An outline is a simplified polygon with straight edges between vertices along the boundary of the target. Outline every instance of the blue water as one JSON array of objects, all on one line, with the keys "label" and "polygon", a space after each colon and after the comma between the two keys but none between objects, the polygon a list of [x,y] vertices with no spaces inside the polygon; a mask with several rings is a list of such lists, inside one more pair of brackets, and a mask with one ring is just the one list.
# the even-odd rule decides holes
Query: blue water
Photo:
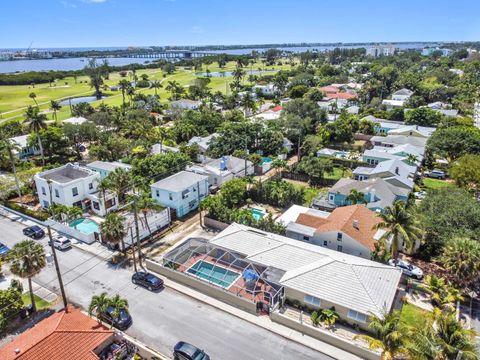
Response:
[{"label": "blue water", "polygon": [[273,159],[268,157],[262,157],[262,164],[265,163],[269,163],[273,161]]},{"label": "blue water", "polygon": [[200,260],[188,269],[187,272],[201,278],[220,286],[224,288],[228,288],[231,284],[235,282],[240,275],[239,273],[231,271],[222,267],[211,264],[202,260]]},{"label": "blue water", "polygon": [[[199,73],[195,74],[196,76],[207,77],[205,76],[214,77],[228,77],[232,76],[232,72],[230,71],[226,71],[224,72],[211,72],[207,74],[206,72],[202,73]],[[247,75],[257,75],[272,72],[276,72],[276,70],[265,70],[261,71],[255,70],[251,70],[244,73]]]},{"label": "blue water", "polygon": [[255,220],[258,221],[263,218],[266,214],[263,210],[255,208],[251,208],[250,210]]},{"label": "blue water", "polygon": [[78,104],[84,102],[89,103],[97,100],[95,96],[87,96],[83,97],[78,97],[65,100],[62,101],[61,100],[60,105],[65,106]]},{"label": "blue water", "polygon": [[95,232],[100,233],[99,226],[95,221],[88,219],[84,218],[80,218],[72,221],[69,224],[70,227],[80,231],[81,232],[86,234],[90,234]]}]

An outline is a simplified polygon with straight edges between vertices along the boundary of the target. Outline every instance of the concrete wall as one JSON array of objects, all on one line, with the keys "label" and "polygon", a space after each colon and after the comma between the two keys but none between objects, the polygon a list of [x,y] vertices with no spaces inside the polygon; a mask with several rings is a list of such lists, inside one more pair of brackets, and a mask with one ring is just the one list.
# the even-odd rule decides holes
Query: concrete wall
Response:
[{"label": "concrete wall", "polygon": [[61,223],[53,221],[52,222],[51,227],[56,231],[60,233],[62,233],[69,236],[86,243],[91,244],[95,242],[95,237],[94,233],[88,234],[86,234],[80,231],[70,227],[68,224]]},{"label": "concrete wall", "polygon": [[219,287],[211,285],[201,280],[197,279],[185,274],[165,267],[161,264],[148,259],[146,261],[146,266],[148,270],[155,272],[181,284],[192,288],[204,294],[225,302],[236,307],[253,314],[256,314],[256,304],[226,291]]},{"label": "concrete wall", "polygon": [[[348,313],[349,309],[345,307],[339,305],[328,301],[324,299],[320,298],[321,301],[320,308],[323,309],[334,307],[340,318],[345,321],[351,325],[357,324],[360,328],[364,330],[368,330],[368,323],[364,323],[353,320],[348,317]],[[285,297],[291,300],[297,300],[303,304],[309,307],[313,307],[312,305],[304,302],[305,293],[289,288],[285,287]]]},{"label": "concrete wall", "polygon": [[230,225],[213,219],[208,217],[203,217],[204,225],[211,228],[219,230],[223,230],[229,226]]},{"label": "concrete wall", "polygon": [[361,358],[369,360],[380,360],[380,355],[363,348],[357,346],[345,339],[333,335],[322,329],[305,324],[301,324],[298,320],[293,319],[282,314],[278,311],[273,311],[270,315],[271,320],[307,335],[330,344],[336,347],[361,357]]}]

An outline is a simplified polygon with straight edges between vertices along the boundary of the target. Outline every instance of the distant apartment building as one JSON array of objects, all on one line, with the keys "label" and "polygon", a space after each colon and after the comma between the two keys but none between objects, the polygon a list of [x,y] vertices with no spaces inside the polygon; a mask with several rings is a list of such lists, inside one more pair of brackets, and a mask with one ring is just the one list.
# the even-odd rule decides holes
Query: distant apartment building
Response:
[{"label": "distant apartment building", "polygon": [[451,49],[435,47],[426,47],[428,48],[424,48],[421,53],[424,56],[430,56],[435,53],[437,52],[441,53],[441,56],[444,57],[448,56],[453,52]]},{"label": "distant apartment building", "polygon": [[375,57],[386,56],[390,56],[394,55],[395,51],[395,47],[391,44],[387,44],[385,45],[375,45],[368,48],[366,48],[366,55],[369,56]]}]

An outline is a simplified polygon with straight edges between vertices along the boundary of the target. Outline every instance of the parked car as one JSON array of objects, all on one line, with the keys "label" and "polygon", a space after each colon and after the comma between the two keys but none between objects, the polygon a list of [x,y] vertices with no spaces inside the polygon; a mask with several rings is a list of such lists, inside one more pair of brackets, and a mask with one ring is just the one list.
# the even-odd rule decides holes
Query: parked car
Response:
[{"label": "parked car", "polygon": [[445,179],[446,177],[446,175],[444,171],[440,170],[431,170],[433,171],[428,171],[424,172],[424,176],[432,178],[441,179]]},{"label": "parked car", "polygon": [[195,346],[182,341],[177,343],[174,347],[174,360],[210,360],[210,357],[206,353]]},{"label": "parked car", "polygon": [[5,258],[8,254],[10,250],[5,244],[1,243],[0,244],[0,257]]},{"label": "parked car", "polygon": [[[61,250],[65,250],[71,248],[72,244],[70,239],[69,239],[64,236],[60,235],[57,235],[53,237],[53,245],[56,249]],[[48,244],[50,247],[52,244],[52,243],[49,239]]]},{"label": "parked car", "polygon": [[387,263],[391,266],[395,266],[400,268],[404,274],[410,277],[420,280],[422,279],[424,275],[422,270],[419,268],[405,261],[399,259],[395,261],[395,259],[390,259]]},{"label": "parked car", "polygon": [[118,314],[118,316],[116,316],[114,307],[109,306],[101,317],[102,320],[112,325],[121,330],[125,330],[131,325],[133,321],[131,316],[126,309],[121,309]]},{"label": "parked car", "polygon": [[40,226],[36,225],[35,225],[23,229],[23,233],[24,235],[34,239],[40,239],[44,237],[45,236],[45,232],[44,231]]},{"label": "parked car", "polygon": [[147,272],[137,272],[132,275],[132,281],[134,284],[142,286],[146,288],[151,291],[160,289],[162,288],[164,284],[163,280],[152,274]]}]

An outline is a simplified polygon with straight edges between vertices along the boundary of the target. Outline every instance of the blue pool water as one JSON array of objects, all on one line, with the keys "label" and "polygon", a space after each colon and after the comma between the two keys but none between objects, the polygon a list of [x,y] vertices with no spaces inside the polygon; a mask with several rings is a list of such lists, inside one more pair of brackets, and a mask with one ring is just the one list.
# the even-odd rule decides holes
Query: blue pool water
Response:
[{"label": "blue pool water", "polygon": [[273,159],[269,157],[264,157],[260,158],[262,159],[262,164],[267,163],[269,163],[273,161]]},{"label": "blue pool water", "polygon": [[258,221],[263,218],[266,214],[266,212],[260,209],[254,208],[250,208],[250,210],[252,214],[256,221]]},{"label": "blue pool water", "polygon": [[90,234],[95,232],[100,233],[99,226],[95,221],[88,219],[84,218],[80,218],[70,222],[69,225],[72,228],[74,228],[86,234]]},{"label": "blue pool water", "polygon": [[215,284],[224,288],[230,287],[236,280],[240,275],[239,273],[231,271],[222,267],[211,264],[202,260],[199,260],[186,271],[191,274]]},{"label": "blue pool water", "polygon": [[[94,96],[87,96],[83,97],[78,97],[64,100],[60,102],[60,105],[65,106],[78,104],[82,102],[86,102],[87,103],[92,102],[97,100],[98,99]],[[106,97],[101,97],[104,98]]]}]

